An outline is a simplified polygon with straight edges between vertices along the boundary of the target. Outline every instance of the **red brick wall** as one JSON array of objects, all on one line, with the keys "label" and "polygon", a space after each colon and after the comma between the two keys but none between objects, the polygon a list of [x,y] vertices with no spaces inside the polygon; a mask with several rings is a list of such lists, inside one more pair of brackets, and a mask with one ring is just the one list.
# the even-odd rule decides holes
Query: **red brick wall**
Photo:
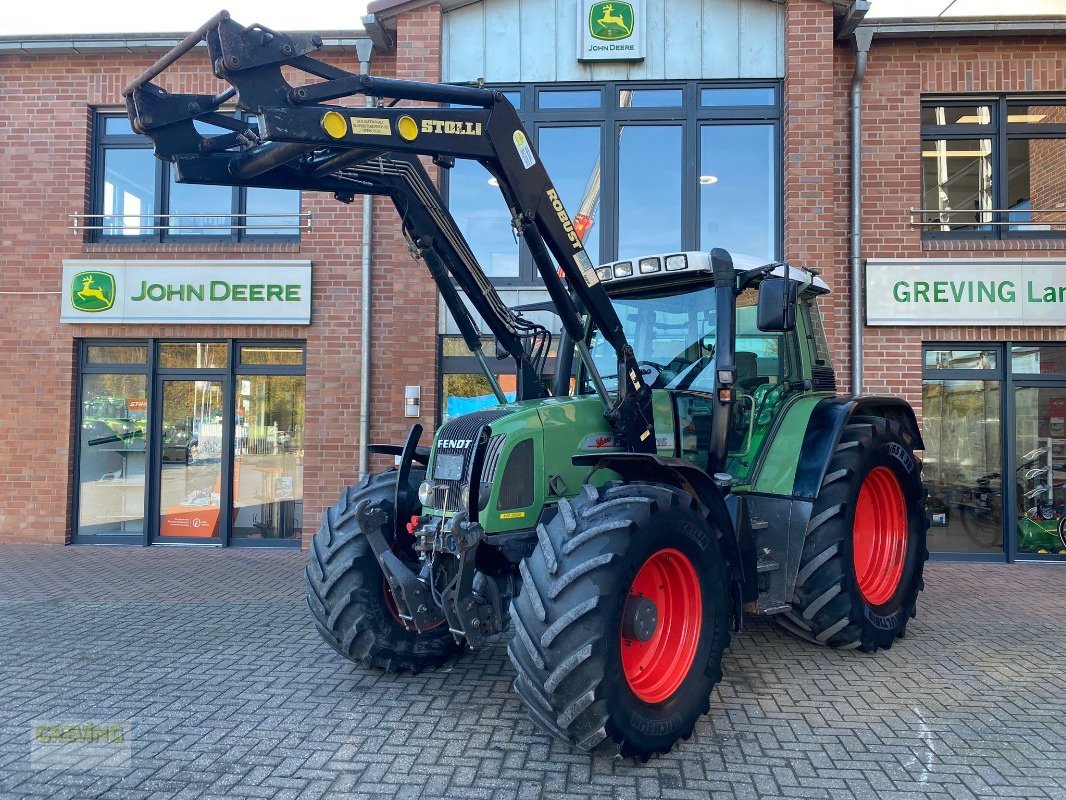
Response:
[{"label": "red brick wall", "polygon": [[[304,209],[312,214],[314,229],[297,244],[87,244],[70,227],[70,213],[87,210],[91,111],[95,106],[118,106],[121,87],[157,56],[52,54],[0,57],[0,78],[6,97],[0,124],[0,251],[3,255],[3,314],[0,318],[0,346],[4,355],[4,372],[0,380],[0,449],[6,466],[0,474],[0,541],[69,542],[77,337],[297,338],[307,340],[304,539],[308,542],[322,511],[357,474],[358,459],[361,202],[345,206],[326,196],[304,195]],[[312,326],[59,325],[60,281],[63,258],[187,258],[301,258],[314,263]],[[373,302],[373,440],[397,440],[411,421],[403,420],[403,385],[422,385],[422,424],[432,429],[435,412],[436,296],[423,268],[409,257],[390,203],[375,203]],[[439,79],[439,8],[433,7],[400,18],[400,49],[394,54],[376,54],[373,73],[429,80]],[[211,91],[216,87],[204,59],[193,58],[169,72],[166,87],[176,91]],[[354,53],[325,52],[324,59],[357,70]]]}]

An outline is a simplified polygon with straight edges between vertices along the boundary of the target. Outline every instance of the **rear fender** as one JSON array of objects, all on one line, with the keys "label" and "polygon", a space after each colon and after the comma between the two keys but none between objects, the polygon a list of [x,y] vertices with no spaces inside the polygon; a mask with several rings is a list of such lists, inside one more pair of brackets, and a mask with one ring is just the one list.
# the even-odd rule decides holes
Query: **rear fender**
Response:
[{"label": "rear fender", "polygon": [[907,401],[896,397],[880,396],[826,398],[817,405],[810,416],[799,455],[792,494],[795,499],[810,500],[817,498],[831,455],[839,442],[845,427],[854,415],[882,417],[897,422],[914,440],[913,450],[924,450],[924,445],[914,410]]}]

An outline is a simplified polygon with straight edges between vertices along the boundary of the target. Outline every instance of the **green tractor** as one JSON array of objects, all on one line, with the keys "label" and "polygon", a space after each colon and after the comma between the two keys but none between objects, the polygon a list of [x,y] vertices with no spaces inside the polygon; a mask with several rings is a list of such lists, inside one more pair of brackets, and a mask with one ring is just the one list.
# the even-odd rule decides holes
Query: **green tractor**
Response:
[{"label": "green tractor", "polygon": [[[425,84],[351,74],[311,57],[321,39],[237,25],[223,11],[125,89],[133,127],[152,138],[159,156],[173,161],[179,181],[331,192],[344,203],[365,192],[389,197],[396,206],[413,255],[424,262],[500,404],[446,421],[426,448],[417,424],[404,444],[370,446],[399,464],[346,490],[313,539],[307,577],[310,613],[324,640],[348,660],[392,671],[428,669],[506,634],[518,693],[534,723],[573,747],[645,759],[687,738],[708,707],[731,631],[742,631],[745,615],[773,616],[784,629],[815,644],[871,652],[891,645],[914,615],[927,553],[918,425],[909,404],[894,397],[839,397],[817,304],[828,288],[816,274],[784,263],[736,263],[726,251],[664,253],[594,267],[515,110],[501,92],[481,87]],[[553,333],[504,305],[471,252],[418,156],[447,170],[456,158],[477,159],[495,176],[563,327],[551,386],[541,378]],[[171,94],[151,81],[204,39],[215,75],[233,86],[215,96]],[[518,399],[509,402],[489,367],[471,313],[480,315],[497,340],[499,354],[515,360]],[[385,101],[367,109],[326,103],[354,93]],[[294,87],[281,75],[283,65],[321,79]],[[218,112],[233,96],[254,122]],[[226,127],[232,134],[205,135],[196,121]],[[400,106],[403,100],[445,103],[446,107]]]}]

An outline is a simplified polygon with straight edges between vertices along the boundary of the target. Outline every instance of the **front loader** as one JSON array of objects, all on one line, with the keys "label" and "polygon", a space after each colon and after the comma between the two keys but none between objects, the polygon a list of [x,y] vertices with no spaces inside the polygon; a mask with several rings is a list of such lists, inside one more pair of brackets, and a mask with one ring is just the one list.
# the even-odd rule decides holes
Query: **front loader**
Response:
[{"label": "front loader", "polygon": [[[353,74],[311,57],[321,38],[238,25],[223,11],[131,83],[124,92],[133,127],[154,141],[156,155],[172,162],[179,182],[322,191],[348,203],[358,194],[387,195],[396,207],[413,257],[424,262],[500,405],[447,420],[426,448],[416,424],[403,444],[370,446],[399,464],[346,490],[313,539],[307,577],[310,614],[325,641],[351,661],[392,671],[428,669],[506,633],[518,693],[536,724],[575,748],[647,758],[690,736],[720,677],[723,651],[748,614],[772,615],[784,629],[817,644],[868,651],[890,646],[914,615],[927,550],[920,468],[921,435],[911,406],[896,397],[838,397],[816,302],[829,289],[814,273],[782,263],[736,263],[726,251],[659,253],[594,267],[516,111],[501,92],[477,86],[436,85]],[[541,374],[554,335],[505,306],[473,255],[419,157],[447,170],[457,158],[477,160],[495,177],[563,327],[550,389]],[[216,78],[230,85],[213,96],[171,93],[153,81],[203,40]],[[471,311],[483,318],[501,353],[515,361],[518,397],[509,403],[487,362]],[[373,107],[333,103],[355,94],[377,99]],[[209,135],[196,122],[227,131]]]}]

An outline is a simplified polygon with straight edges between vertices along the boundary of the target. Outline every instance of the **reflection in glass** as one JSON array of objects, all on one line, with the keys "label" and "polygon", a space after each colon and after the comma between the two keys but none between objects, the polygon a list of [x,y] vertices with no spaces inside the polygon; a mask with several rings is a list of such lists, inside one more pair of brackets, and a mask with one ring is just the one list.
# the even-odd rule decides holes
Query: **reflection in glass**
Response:
[{"label": "reflection in glass", "polygon": [[79,460],[78,535],[121,534],[143,535],[144,530],[145,464],[148,408],[146,375],[122,374],[87,374],[83,376]]},{"label": "reflection in glass", "polygon": [[965,124],[973,124],[986,125],[991,123],[991,107],[987,105],[955,105],[951,106],[922,106],[922,124],[935,126]]},{"label": "reflection in glass", "polygon": [[601,90],[593,90],[557,91],[541,91],[538,96],[539,107],[543,109],[584,108],[599,108],[601,104]]},{"label": "reflection in glass", "polygon": [[154,234],[151,226],[156,223],[150,215],[157,213],[155,182],[156,170],[156,159],[151,149],[129,149],[109,148],[104,151],[103,159],[104,163],[101,211],[105,215],[101,221],[104,235],[138,236]]},{"label": "reflection in glass", "polygon": [[159,345],[159,365],[164,368],[193,369],[222,369],[227,367],[228,347],[227,342],[164,342]]},{"label": "reflection in glass", "polygon": [[618,259],[681,250],[681,209],[682,179],[681,156],[682,128],[678,126],[648,125],[627,125],[619,129],[618,205]]},{"label": "reflection in glass", "polygon": [[486,274],[493,278],[514,278],[519,276],[518,248],[511,226],[510,216],[504,199],[488,171],[478,163],[465,159],[457,161],[449,172],[448,205],[471,249]]},{"label": "reflection in glass", "polygon": [[305,410],[305,380],[304,376],[238,376],[235,404],[233,502],[234,506],[233,536],[274,539],[299,539],[302,529],[303,493],[303,437]]},{"label": "reflection in glass", "polygon": [[949,140],[925,140],[922,145],[923,183],[923,207],[926,211],[923,221],[940,224],[923,226],[924,231],[990,230],[993,210],[992,189],[991,139]]},{"label": "reflection in glass", "polygon": [[1002,530],[1003,512],[1001,464],[1000,383],[995,381],[961,380],[924,380],[923,385],[923,436],[926,447],[923,465],[923,480],[929,493],[927,508],[931,524],[927,540],[931,552],[1001,553],[1003,546]]},{"label": "reflection in glass", "polygon": [[1041,555],[1056,554],[1066,555],[1066,435],[1066,387],[1015,387],[1015,404],[1018,501],[1018,548],[1020,553]]},{"label": "reflection in glass", "polygon": [[1025,374],[1066,374],[1066,347],[1060,346],[1047,346],[1032,344],[1013,346],[1011,356],[1013,372]]},{"label": "reflection in glass", "polygon": [[169,193],[169,234],[187,236],[229,236],[232,232],[230,226],[232,222],[231,214],[234,206],[234,190],[230,187],[177,183],[173,170],[171,170]]},{"label": "reflection in glass", "polygon": [[304,362],[304,348],[296,346],[274,346],[257,344],[255,345],[241,345],[240,350],[240,365],[245,366],[270,365],[301,366]]},{"label": "reflection in glass", "polygon": [[[443,421],[482,409],[499,405],[488,381],[483,374],[450,373],[443,375],[442,390],[444,405]],[[508,400],[514,401],[516,395],[516,377],[512,374],[498,374],[497,379]]]},{"label": "reflection in glass", "polygon": [[643,90],[630,90],[621,92],[620,105],[638,108],[643,107],[676,107],[682,105],[682,89],[645,89]]},{"label": "reflection in glass", "polygon": [[554,176],[554,184],[593,263],[599,264],[599,231],[596,227],[601,190],[600,144],[601,133],[598,127],[544,128],[540,130],[539,152],[550,175]]},{"label": "reflection in glass", "polygon": [[141,345],[88,345],[87,350],[87,362],[93,364],[146,364],[148,347]]},{"label": "reflection in glass", "polygon": [[131,136],[136,135],[129,120],[128,116],[109,116],[104,118],[104,135],[122,135]]},{"label": "reflection in glass", "polygon": [[772,125],[705,125],[701,129],[699,188],[700,206],[700,248],[706,250],[719,246],[735,253],[750,255],[769,261],[776,257],[776,203],[775,180],[776,148],[774,144],[774,130]]},{"label": "reflection in glass", "polygon": [[771,87],[726,88],[706,88],[701,91],[701,105],[711,107],[773,105],[775,101],[775,90]]},{"label": "reflection in glass", "polygon": [[1066,193],[1064,189],[1063,170],[1066,163],[1066,139],[1011,139],[1007,146],[1007,163],[1008,173],[1007,188],[1008,230],[1033,232],[1038,231],[1066,231]]},{"label": "reflection in glass", "polygon": [[925,351],[924,361],[926,368],[947,370],[966,369],[992,370],[997,368],[997,350],[932,349]]},{"label": "reflection in glass", "polygon": [[[296,191],[260,188],[247,188],[246,193],[246,215],[241,223],[250,227],[242,233],[247,236],[278,235],[298,236],[301,220],[299,216],[300,208],[300,193]],[[273,216],[279,214],[292,216]]]},{"label": "reflection in glass", "polygon": [[1066,104],[1016,104],[1010,103],[1008,107],[1007,120],[1009,124],[1056,124],[1061,125],[1066,123]]},{"label": "reflection in glass", "polygon": [[185,380],[165,380],[162,385],[162,440],[160,446],[160,536],[207,538],[218,537],[220,513],[223,409],[222,381]]}]

